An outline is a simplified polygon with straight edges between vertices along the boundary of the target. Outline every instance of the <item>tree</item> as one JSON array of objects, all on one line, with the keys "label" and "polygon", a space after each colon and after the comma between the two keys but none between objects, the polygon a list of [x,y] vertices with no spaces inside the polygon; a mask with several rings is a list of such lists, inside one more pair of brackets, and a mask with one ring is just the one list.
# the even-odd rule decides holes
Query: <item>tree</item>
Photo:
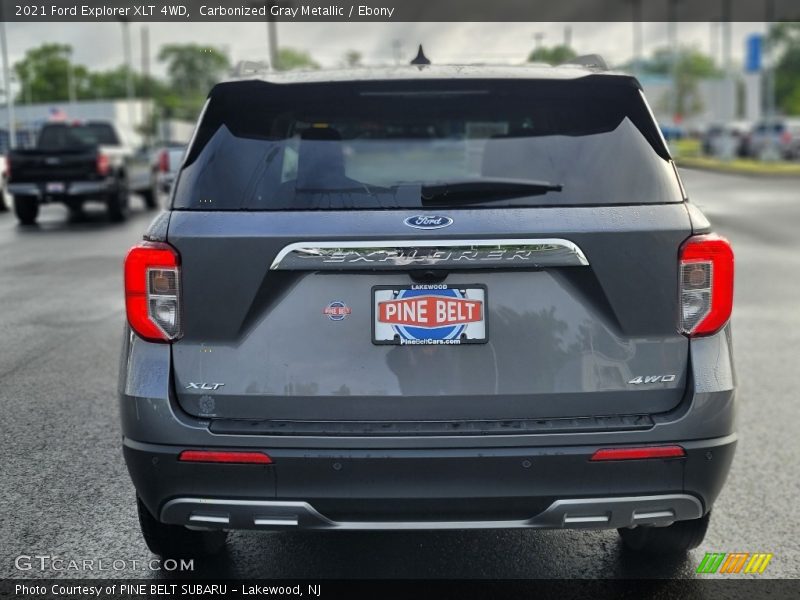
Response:
[{"label": "tree", "polygon": [[683,117],[699,113],[704,109],[698,86],[699,81],[703,79],[721,77],[722,73],[714,64],[712,59],[695,48],[691,47],[683,47],[678,49],[676,57],[670,48],[662,48],[655,50],[651,58],[640,62],[638,66],[639,70],[645,74],[675,77],[677,89],[677,107],[675,101],[675,96],[668,97],[669,106],[661,107]]},{"label": "tree", "polygon": [[359,51],[353,50],[347,50],[344,55],[342,61],[343,66],[350,68],[360,66],[362,62],[362,55]]},{"label": "tree", "polygon": [[230,68],[230,63],[226,54],[214,48],[195,44],[169,44],[161,47],[158,56],[158,61],[167,63],[167,71],[171,84],[182,93],[206,95],[210,89],[215,84],[225,75]]},{"label": "tree", "polygon": [[277,60],[276,70],[280,71],[284,71],[300,69],[318,69],[319,65],[310,55],[308,52],[287,47],[279,49]]},{"label": "tree", "polygon": [[170,88],[159,90],[155,98],[167,117],[195,119],[210,89],[223,78],[230,68],[230,63],[227,55],[215,48],[193,44],[169,44],[161,47],[158,56],[158,61],[166,63]]},{"label": "tree", "polygon": [[563,44],[551,47],[541,47],[534,50],[529,54],[527,62],[541,62],[556,65],[569,61],[577,56],[576,52],[570,47]]},{"label": "tree", "polygon": [[28,50],[22,60],[14,64],[14,70],[18,79],[22,84],[22,88],[18,102],[26,101],[33,102],[46,102],[63,101],[69,99],[69,80],[72,75],[75,88],[79,88],[86,76],[86,68],[72,65],[71,61],[72,47],[68,45],[52,43],[47,43]]},{"label": "tree", "polygon": [[800,114],[800,22],[785,22],[776,24],[773,28],[769,42],[773,44],[779,56],[775,69],[775,86],[776,104],[782,112],[789,114]]}]

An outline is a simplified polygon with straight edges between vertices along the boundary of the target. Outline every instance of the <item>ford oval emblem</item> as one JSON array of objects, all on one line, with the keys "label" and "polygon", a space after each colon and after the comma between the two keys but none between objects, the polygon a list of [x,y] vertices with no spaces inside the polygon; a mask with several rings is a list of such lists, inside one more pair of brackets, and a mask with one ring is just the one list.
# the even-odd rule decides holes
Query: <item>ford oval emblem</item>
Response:
[{"label": "ford oval emblem", "polygon": [[405,219],[404,222],[407,226],[418,229],[423,229],[427,230],[438,229],[447,227],[453,223],[453,219],[445,216],[435,215],[415,215]]}]

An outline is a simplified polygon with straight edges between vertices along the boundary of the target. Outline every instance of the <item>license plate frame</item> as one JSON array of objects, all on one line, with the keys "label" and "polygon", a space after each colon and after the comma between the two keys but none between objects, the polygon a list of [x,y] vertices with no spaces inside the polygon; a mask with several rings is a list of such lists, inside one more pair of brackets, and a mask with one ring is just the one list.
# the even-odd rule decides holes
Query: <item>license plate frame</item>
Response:
[{"label": "license plate frame", "polygon": [[[488,313],[488,289],[485,284],[405,284],[372,286],[370,293],[371,315],[371,342],[376,345],[411,346],[426,346],[484,344],[489,342]],[[381,312],[380,303],[423,297],[431,297],[444,300],[448,309],[455,311],[466,319],[472,318],[469,322],[447,323],[437,326],[419,326],[387,322],[385,311]],[[480,320],[475,320],[469,309],[469,303],[477,304],[480,308]],[[433,301],[438,310],[441,306],[439,302]],[[432,333],[427,337],[420,337],[426,332]],[[430,308],[431,300],[423,302]],[[389,339],[390,328],[393,335]],[[446,302],[454,299],[458,302]],[[420,303],[415,309],[420,310]]]},{"label": "license plate frame", "polygon": [[66,186],[64,182],[47,182],[45,185],[45,192],[49,194],[62,194],[66,192]]}]

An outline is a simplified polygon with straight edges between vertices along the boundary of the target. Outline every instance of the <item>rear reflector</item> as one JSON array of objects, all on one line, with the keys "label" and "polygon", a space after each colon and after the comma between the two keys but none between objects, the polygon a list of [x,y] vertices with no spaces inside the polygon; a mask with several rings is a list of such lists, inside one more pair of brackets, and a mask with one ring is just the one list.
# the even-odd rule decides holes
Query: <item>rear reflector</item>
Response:
[{"label": "rear reflector", "polygon": [[685,451],[681,446],[673,445],[668,446],[639,447],[633,448],[614,448],[600,449],[593,454],[590,461],[608,461],[631,460],[669,458],[680,458],[685,457]]},{"label": "rear reflector", "polygon": [[131,328],[141,337],[150,341],[173,341],[181,336],[180,302],[180,258],[176,250],[167,244],[154,242],[143,242],[130,250],[125,260],[125,289],[127,318]]},{"label": "rear reflector", "polygon": [[231,464],[272,464],[272,460],[268,455],[261,452],[221,451],[185,450],[180,453],[178,460],[184,462],[224,463]]},{"label": "rear reflector", "polygon": [[680,326],[681,332],[689,336],[710,335],[720,330],[729,320],[732,312],[734,276],[734,257],[729,241],[717,235],[702,235],[689,238],[682,247],[680,253],[680,297],[681,305]]}]

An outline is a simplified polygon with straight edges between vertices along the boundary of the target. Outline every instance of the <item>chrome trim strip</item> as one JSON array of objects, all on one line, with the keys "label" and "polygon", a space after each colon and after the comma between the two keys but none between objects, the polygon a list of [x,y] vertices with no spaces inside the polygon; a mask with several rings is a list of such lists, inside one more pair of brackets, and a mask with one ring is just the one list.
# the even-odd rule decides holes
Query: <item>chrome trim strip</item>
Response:
[{"label": "chrome trim strip", "polygon": [[703,514],[702,504],[697,497],[687,494],[666,494],[664,495],[574,499],[556,500],[544,511],[528,519],[516,520],[442,521],[335,521],[323,515],[307,502],[301,501],[244,500],[184,497],[168,501],[161,510],[160,520],[166,523],[189,525],[193,520],[194,512],[210,506],[230,514],[229,528],[244,529],[293,526],[302,529],[331,530],[429,530],[507,528],[615,528],[639,525],[668,525],[675,521],[700,518]]},{"label": "chrome trim strip", "polygon": [[254,524],[257,526],[297,526],[299,521],[295,518],[258,518],[258,517],[254,519]]},{"label": "chrome trim strip", "polygon": [[589,262],[581,249],[571,241],[557,238],[529,239],[444,239],[357,241],[313,241],[292,243],[281,249],[270,266],[270,270],[371,270],[416,267],[468,268],[505,266],[512,267],[587,266]]},{"label": "chrome trim strip", "polygon": [[189,522],[201,522],[208,523],[227,524],[230,522],[228,517],[201,515],[192,514],[189,518]]}]

